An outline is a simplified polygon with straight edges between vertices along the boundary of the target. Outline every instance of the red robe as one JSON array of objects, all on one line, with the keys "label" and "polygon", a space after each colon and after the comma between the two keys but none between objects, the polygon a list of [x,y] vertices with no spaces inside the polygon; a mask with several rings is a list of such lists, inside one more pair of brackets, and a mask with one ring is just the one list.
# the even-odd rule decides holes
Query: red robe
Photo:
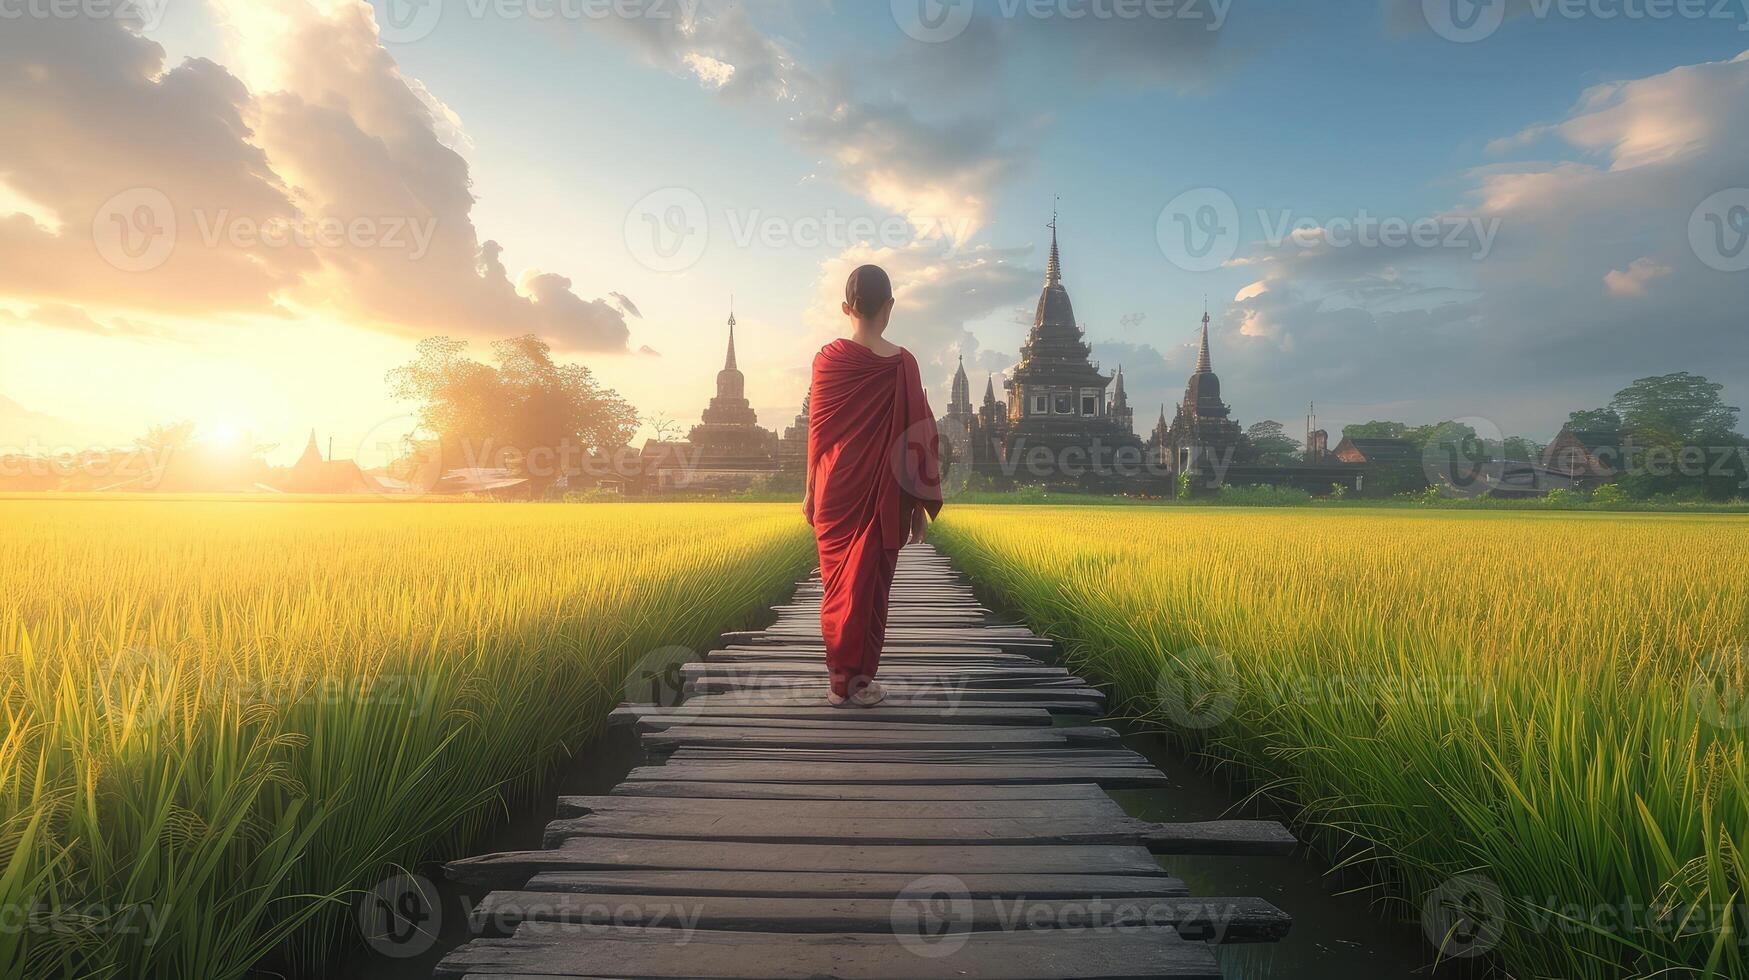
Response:
[{"label": "red robe", "polygon": [[941,510],[938,435],[914,357],[906,350],[884,358],[852,340],[840,339],[824,347],[814,359],[810,398],[807,488],[804,510],[816,533],[824,589],[821,622],[833,692],[849,695],[876,675],[885,632],[888,599],[899,549],[905,542],[915,508],[921,506],[933,517]]}]

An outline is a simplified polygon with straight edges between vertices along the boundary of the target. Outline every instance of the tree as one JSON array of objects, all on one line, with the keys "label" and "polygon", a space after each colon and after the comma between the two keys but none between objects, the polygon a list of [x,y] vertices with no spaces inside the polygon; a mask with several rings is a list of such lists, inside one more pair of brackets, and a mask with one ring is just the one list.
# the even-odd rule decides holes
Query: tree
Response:
[{"label": "tree", "polygon": [[1354,424],[1343,427],[1343,437],[1353,439],[1400,439],[1407,438],[1409,427],[1403,423],[1390,421],[1370,421],[1366,423]]},{"label": "tree", "polygon": [[1592,431],[1619,432],[1622,427],[1622,418],[1611,408],[1601,408],[1577,411],[1570,414],[1567,426],[1573,430]]},{"label": "tree", "polygon": [[1724,405],[1720,396],[1724,387],[1700,376],[1679,372],[1673,374],[1639,379],[1616,394],[1609,408],[1629,431],[1664,431],[1696,444],[1727,438],[1735,432],[1740,409]]},{"label": "tree", "polygon": [[1724,499],[1742,494],[1749,478],[1740,450],[1749,441],[1735,432],[1740,409],[1722,403],[1723,386],[1685,372],[1671,374],[1638,379],[1615,395],[1608,408],[1596,414],[1618,418],[1623,440],[1623,457],[1617,482],[1628,495],[1641,498],[1661,494],[1698,498]]},{"label": "tree", "polygon": [[419,343],[416,360],[390,372],[388,379],[395,397],[421,402],[419,427],[436,439],[443,466],[504,467],[522,474],[540,491],[581,464],[583,455],[624,446],[638,428],[636,412],[616,393],[601,386],[585,366],[554,364],[549,345],[532,335],[494,342],[492,349],[496,366],[479,363],[466,356],[467,343],[440,336]]},{"label": "tree", "polygon": [[1287,465],[1298,461],[1300,457],[1300,445],[1286,434],[1283,424],[1273,420],[1265,420],[1253,424],[1247,431],[1247,437],[1257,461],[1266,465]]}]

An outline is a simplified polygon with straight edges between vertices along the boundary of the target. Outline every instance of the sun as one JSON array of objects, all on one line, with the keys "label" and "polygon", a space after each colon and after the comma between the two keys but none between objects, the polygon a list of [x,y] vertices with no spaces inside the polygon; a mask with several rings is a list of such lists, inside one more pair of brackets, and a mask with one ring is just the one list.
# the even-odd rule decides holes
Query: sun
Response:
[{"label": "sun", "polygon": [[246,424],[234,418],[223,418],[208,422],[200,427],[202,440],[217,448],[235,448],[242,444],[248,432]]}]

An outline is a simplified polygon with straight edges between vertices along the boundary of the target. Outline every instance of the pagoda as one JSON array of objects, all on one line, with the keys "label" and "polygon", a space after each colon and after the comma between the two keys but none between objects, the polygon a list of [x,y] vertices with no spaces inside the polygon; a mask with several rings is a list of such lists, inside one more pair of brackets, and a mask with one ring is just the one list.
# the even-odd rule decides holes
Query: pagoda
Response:
[{"label": "pagoda", "polygon": [[716,393],[703,413],[701,424],[692,427],[688,440],[701,463],[717,463],[730,460],[772,459],[776,454],[778,439],[776,434],[758,426],[756,414],[745,394],[745,379],[737,364],[734,332],[736,321],[732,309],[728,319],[729,336],[724,368],[717,374]]},{"label": "pagoda", "polygon": [[1244,449],[1244,437],[1239,424],[1230,418],[1230,410],[1221,398],[1220,380],[1212,369],[1209,336],[1210,315],[1204,310],[1199,353],[1195,370],[1187,384],[1185,395],[1165,436],[1163,457],[1166,465],[1179,475],[1189,474],[1194,479],[1205,473],[1223,472]]},{"label": "pagoda", "polygon": [[1053,215],[1051,247],[1045,281],[1029,335],[1020,352],[1020,361],[1005,382],[1009,424],[1003,453],[1008,461],[1036,457],[1039,446],[1047,450],[1046,458],[1065,459],[1064,450],[1078,450],[1079,460],[1094,464],[1109,460],[1116,450],[1128,447],[1140,451],[1140,442],[1133,432],[1133,417],[1120,393],[1114,404],[1106,395],[1114,379],[1104,375],[1090,359],[1091,350],[1077,322],[1063,279],[1056,219]]}]

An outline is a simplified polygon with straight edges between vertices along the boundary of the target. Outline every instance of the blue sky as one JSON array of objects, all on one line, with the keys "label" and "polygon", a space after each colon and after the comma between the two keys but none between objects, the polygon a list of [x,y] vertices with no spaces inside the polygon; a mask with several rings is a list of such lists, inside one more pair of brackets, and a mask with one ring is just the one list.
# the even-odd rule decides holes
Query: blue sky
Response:
[{"label": "blue sky", "polygon": [[[311,424],[350,442],[401,412],[376,379],[434,332],[485,342],[531,323],[646,410],[690,423],[709,394],[733,293],[750,396],[767,426],[787,425],[801,398],[808,355],[838,329],[831,295],[855,261],[889,264],[902,290],[893,336],[919,353],[940,402],[957,354],[981,377],[1011,365],[1040,282],[1053,198],[1060,198],[1065,275],[1083,325],[1107,369],[1121,361],[1143,412],[1180,394],[1205,296],[1216,320],[1215,363],[1239,419],[1280,418],[1295,432],[1307,401],[1323,403],[1327,423],[1482,417],[1506,432],[1551,436],[1569,410],[1599,404],[1632,378],[1681,369],[1712,375],[1737,404],[1749,397],[1742,310],[1749,274],[1710,267],[1686,240],[1703,198],[1749,186],[1746,17],[1603,18],[1620,0],[1590,0],[1575,18],[1515,0],[1497,31],[1468,43],[1440,37],[1422,0],[1318,4],[1233,1],[1216,31],[1210,0],[1177,7],[1178,17],[1101,17],[1113,0],[976,0],[964,32],[936,44],[902,30],[916,2],[625,0],[642,17],[584,16],[594,0],[437,0],[435,26],[398,35],[386,0],[367,11],[355,0],[177,3],[138,42],[162,46],[166,75],[142,72],[141,99],[175,98],[167,79],[186,56],[210,58],[246,90],[240,106],[278,186],[302,213],[372,210],[371,200],[473,197],[440,211],[452,261],[362,277],[346,253],[290,262],[258,298],[187,309],[187,285],[168,276],[51,295],[0,279],[0,344],[0,394],[96,439],[122,437],[120,420],[186,417],[246,427],[294,452]],[[1214,270],[1186,269],[1158,237],[1163,211],[1183,193],[1229,199],[1240,218],[1230,260]],[[707,242],[679,268],[656,268],[633,242],[653,192],[664,220],[677,192],[705,208]],[[1488,249],[1333,247],[1332,229],[1361,216],[1487,232]],[[27,147],[0,157],[0,196],[47,225],[57,209]],[[125,383],[50,384],[24,361],[69,357],[145,366]],[[394,151],[376,164],[313,153],[326,131],[318,108],[347,115],[346,136],[385,141]],[[106,25],[36,24],[72,70],[103,56]],[[467,257],[485,240],[501,244],[505,287],[474,290]],[[851,219],[886,229],[884,248],[810,231]],[[95,186],[157,186],[147,166],[89,177]],[[1321,227],[1296,242],[1268,242],[1271,225],[1290,218]],[[54,215],[66,229],[87,223],[70,203]],[[771,221],[775,236],[744,238],[753,221]],[[114,146],[118,159],[144,160],[146,147]],[[209,212],[246,188],[208,194]],[[166,132],[96,138],[173,141]]]}]

